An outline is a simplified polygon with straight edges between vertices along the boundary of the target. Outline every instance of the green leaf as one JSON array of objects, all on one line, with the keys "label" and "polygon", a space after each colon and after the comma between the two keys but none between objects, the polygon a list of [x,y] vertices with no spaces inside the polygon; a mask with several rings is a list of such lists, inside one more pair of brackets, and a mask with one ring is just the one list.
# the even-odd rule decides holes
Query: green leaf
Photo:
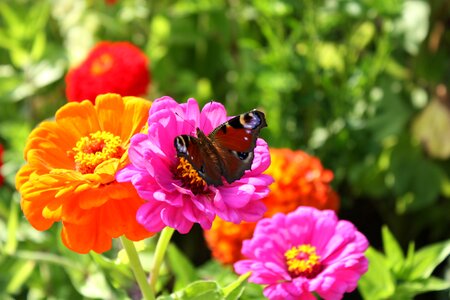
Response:
[{"label": "green leaf", "polygon": [[373,38],[376,31],[376,29],[373,23],[371,22],[363,22],[363,23],[359,25],[349,38],[350,48],[353,51],[360,51],[364,49],[371,41]]},{"label": "green leaf", "polygon": [[403,280],[408,280],[410,277],[411,270],[413,269],[413,265],[415,253],[415,244],[414,242],[410,242],[408,246],[407,254],[403,266],[402,271],[397,274],[397,278]]},{"label": "green leaf", "polygon": [[226,300],[235,300],[240,299],[241,296],[245,288],[247,281],[247,280],[251,273],[249,272],[247,273],[242,275],[235,281],[230,284],[226,287],[222,289],[222,291],[226,298]]},{"label": "green leaf", "polygon": [[192,283],[182,290],[171,294],[172,295],[158,297],[157,300],[201,300],[205,299],[212,300],[219,299],[223,300],[224,296],[219,286],[216,282],[212,281],[199,281]]},{"label": "green leaf", "polygon": [[376,13],[382,14],[387,16],[390,15],[395,15],[400,13],[402,9],[402,7],[403,1],[399,0],[365,0],[364,2],[372,9],[373,9],[378,12]]},{"label": "green leaf", "polygon": [[391,156],[391,164],[390,169],[393,173],[395,180],[394,191],[399,197],[397,200],[397,212],[401,214],[407,211],[416,211],[432,204],[437,198],[439,194],[441,186],[442,176],[441,172],[438,166],[430,160],[423,157],[417,145],[412,145],[408,139],[401,139],[393,149]]},{"label": "green leaf", "polygon": [[419,250],[415,255],[412,264],[412,269],[409,275],[409,279],[424,279],[428,278],[436,267],[450,255],[450,240],[446,241],[427,246]]},{"label": "green leaf", "polygon": [[[434,277],[430,277],[430,278],[411,281],[407,281],[402,283],[397,286],[396,296],[408,296],[412,298],[418,294],[428,292],[445,290],[450,288],[450,282]],[[392,297],[396,299],[396,297]]]},{"label": "green leaf", "polygon": [[384,92],[384,98],[380,104],[377,114],[372,118],[367,121],[367,127],[373,131],[373,136],[376,140],[381,141],[388,137],[398,135],[403,131],[409,120],[412,113],[411,109],[405,104],[400,96],[391,90],[385,88]]},{"label": "green leaf", "polygon": [[186,286],[192,282],[200,279],[196,272],[195,267],[191,263],[175,245],[169,244],[167,251],[167,257],[170,267],[173,272],[175,276],[175,280],[174,291],[178,290]]},{"label": "green leaf", "polygon": [[10,280],[6,288],[6,292],[14,294],[19,292],[21,288],[26,282],[32,273],[35,267],[35,261],[17,261],[11,271],[12,278],[11,276]]},{"label": "green leaf", "polygon": [[16,14],[17,10],[14,9],[6,4],[6,2],[0,2],[0,14],[8,27],[12,29],[17,28],[21,28],[23,25],[21,18]]},{"label": "green leaf", "polygon": [[91,251],[90,255],[95,263],[96,262],[102,270],[109,282],[116,286],[127,286],[135,280],[131,270],[128,265],[118,263],[100,254]]},{"label": "green leaf", "polygon": [[46,41],[47,38],[44,31],[39,31],[36,35],[33,41],[33,43],[31,51],[31,56],[33,60],[34,61],[36,61],[41,60],[45,51],[47,40]]},{"label": "green leaf", "polygon": [[384,256],[373,248],[369,247],[370,248],[366,251],[366,255],[369,261],[369,268],[367,273],[363,275],[359,282],[358,289],[364,298],[373,300],[390,298],[393,294],[395,290],[395,282],[393,277],[390,271],[389,263]]},{"label": "green leaf", "polygon": [[110,299],[112,297],[112,293],[103,273],[91,267],[82,272],[72,269],[66,269],[68,275],[73,285],[78,292],[82,295],[86,297],[93,298]]},{"label": "green leaf", "polygon": [[13,199],[9,202],[11,202],[10,211],[8,219],[8,228],[7,241],[4,249],[5,253],[11,254],[16,252],[18,241],[17,241],[18,221],[19,197],[17,193],[15,193]]},{"label": "green leaf", "polygon": [[71,283],[78,293],[88,298],[112,299],[112,290],[107,281],[106,276],[98,265],[92,261],[91,256],[79,254],[70,250],[62,243],[61,239],[59,239],[57,244],[59,252],[63,254],[64,260],[72,261],[72,265],[77,267],[76,268],[70,267],[65,267],[64,270],[70,279]]},{"label": "green leaf", "polygon": [[400,246],[393,235],[390,231],[387,226],[382,226],[382,235],[384,252],[389,263],[394,271],[400,270],[404,262],[404,255],[402,250]]},{"label": "green leaf", "polygon": [[32,20],[34,22],[32,27],[27,29],[30,31],[26,32],[31,35],[28,37],[33,37],[35,34],[44,29],[48,23],[50,15],[50,3],[45,1],[34,2],[36,3],[27,11],[28,12],[27,17],[28,20]]}]

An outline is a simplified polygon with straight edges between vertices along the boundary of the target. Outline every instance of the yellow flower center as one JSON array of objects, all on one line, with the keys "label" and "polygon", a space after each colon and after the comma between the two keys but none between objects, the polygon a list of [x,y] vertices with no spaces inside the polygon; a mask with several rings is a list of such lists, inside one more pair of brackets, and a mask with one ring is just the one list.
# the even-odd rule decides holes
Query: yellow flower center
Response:
[{"label": "yellow flower center", "polygon": [[94,75],[101,75],[105,73],[110,70],[113,65],[113,57],[109,54],[105,53],[100,56],[94,60],[91,66],[91,73]]},{"label": "yellow flower center", "polygon": [[201,177],[200,177],[198,173],[193,167],[185,158],[181,157],[177,166],[174,173],[176,179],[181,180],[182,186],[191,190],[195,195],[207,192],[207,184],[205,180]]},{"label": "yellow flower center", "polygon": [[121,146],[122,141],[119,136],[114,136],[112,133],[104,131],[98,131],[87,136],[82,137],[77,143],[73,150],[75,152],[74,159],[76,166],[76,170],[84,174],[93,173],[96,167],[103,162],[112,158],[120,158],[123,154],[125,150]]},{"label": "yellow flower center", "polygon": [[322,265],[320,261],[320,256],[316,252],[316,248],[308,244],[304,244],[299,246],[295,246],[286,251],[284,254],[289,273],[293,277],[297,277],[302,276],[308,278],[312,278],[322,271]]}]

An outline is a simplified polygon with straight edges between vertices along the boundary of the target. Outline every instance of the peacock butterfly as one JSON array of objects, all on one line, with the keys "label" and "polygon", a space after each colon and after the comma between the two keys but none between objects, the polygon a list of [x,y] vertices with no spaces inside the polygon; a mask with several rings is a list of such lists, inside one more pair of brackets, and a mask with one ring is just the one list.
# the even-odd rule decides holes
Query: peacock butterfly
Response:
[{"label": "peacock butterfly", "polygon": [[215,128],[207,137],[198,127],[196,131],[197,137],[186,135],[177,136],[174,140],[174,145],[176,149],[178,157],[184,157],[205,181],[209,185],[219,186],[223,184],[222,175],[229,184],[241,178],[246,170],[250,169],[254,158],[254,150],[260,129],[267,126],[264,113],[257,110],[252,111],[236,116]]}]

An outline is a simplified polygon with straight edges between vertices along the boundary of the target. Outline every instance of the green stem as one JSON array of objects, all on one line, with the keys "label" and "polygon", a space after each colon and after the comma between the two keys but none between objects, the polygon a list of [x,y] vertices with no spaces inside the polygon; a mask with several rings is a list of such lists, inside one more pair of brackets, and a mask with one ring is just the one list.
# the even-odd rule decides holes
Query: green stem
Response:
[{"label": "green stem", "polygon": [[152,288],[148,284],[146,280],[146,276],[139,259],[138,254],[135,247],[133,242],[129,240],[124,236],[121,236],[121,241],[128,256],[131,268],[142,293],[144,300],[154,300],[155,298]]},{"label": "green stem", "polygon": [[156,283],[159,275],[160,267],[162,263],[167,247],[174,232],[174,229],[169,227],[165,227],[162,231],[159,238],[154,255],[152,266],[150,272],[150,287],[155,290]]}]

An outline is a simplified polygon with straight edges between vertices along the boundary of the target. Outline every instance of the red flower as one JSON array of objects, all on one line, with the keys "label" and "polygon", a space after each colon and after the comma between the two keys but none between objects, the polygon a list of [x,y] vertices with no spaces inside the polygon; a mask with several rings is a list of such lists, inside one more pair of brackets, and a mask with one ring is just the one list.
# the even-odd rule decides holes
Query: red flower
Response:
[{"label": "red flower", "polygon": [[94,102],[97,95],[107,93],[116,93],[125,96],[140,96],[145,95],[151,80],[148,65],[148,60],[144,53],[137,47],[127,42],[100,42],[93,48],[84,62],[69,71],[66,77],[66,96],[69,101],[81,101],[87,99]]}]

